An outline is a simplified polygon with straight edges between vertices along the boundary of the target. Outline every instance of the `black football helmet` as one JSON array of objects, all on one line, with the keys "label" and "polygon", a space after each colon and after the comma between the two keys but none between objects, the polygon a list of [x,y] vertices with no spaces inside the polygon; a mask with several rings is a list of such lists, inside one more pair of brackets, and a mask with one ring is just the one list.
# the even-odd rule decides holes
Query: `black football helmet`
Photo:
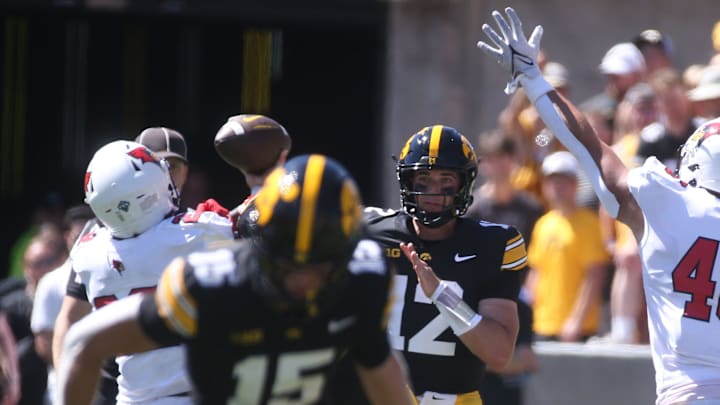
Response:
[{"label": "black football helmet", "polygon": [[347,272],[347,265],[362,234],[362,207],[357,185],[346,169],[336,161],[323,155],[315,154],[299,156],[291,159],[282,167],[275,169],[268,177],[253,202],[255,212],[250,215],[254,223],[251,227],[251,235],[260,251],[260,267],[272,290],[272,295],[284,302],[283,306],[306,307],[314,306],[317,302],[295,302],[283,289],[283,280],[288,271],[288,265],[278,266],[279,261],[296,265],[332,263],[332,268],[325,286],[312,301],[322,301],[323,291],[329,290],[343,279]]},{"label": "black football helmet", "polygon": [[[410,137],[404,146],[397,161],[396,172],[400,185],[401,204],[407,213],[428,227],[438,227],[458,216],[464,215],[473,199],[472,192],[474,183],[477,173],[477,158],[473,147],[467,139],[454,128],[442,125],[433,125],[422,129]],[[454,170],[460,175],[460,186],[454,196],[452,204],[440,212],[428,212],[419,209],[417,202],[417,195],[431,195],[414,189],[413,184],[414,173],[421,170],[432,170],[436,168]]]}]

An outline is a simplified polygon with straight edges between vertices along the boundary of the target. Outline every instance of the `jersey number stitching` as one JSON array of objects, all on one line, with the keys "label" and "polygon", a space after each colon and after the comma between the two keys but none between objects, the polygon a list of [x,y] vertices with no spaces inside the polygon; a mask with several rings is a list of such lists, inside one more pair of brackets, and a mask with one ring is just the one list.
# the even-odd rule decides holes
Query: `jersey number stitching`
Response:
[{"label": "jersey number stitching", "polygon": [[[426,354],[445,356],[454,356],[456,343],[436,340],[443,332],[449,328],[449,325],[439,313],[413,336],[409,338],[407,351],[412,352]],[[395,275],[393,286],[393,299],[394,303],[388,327],[388,332],[393,349],[404,351],[405,339],[401,334],[401,329],[402,315],[405,303],[405,297],[408,281],[408,275]],[[418,284],[413,302],[429,304],[432,304],[431,300],[425,296]],[[448,281],[456,292],[462,297],[462,289],[456,282]]]},{"label": "jersey number stitching", "polygon": [[[315,403],[320,399],[324,383],[324,373],[333,361],[335,353],[333,347],[310,351],[286,353],[280,354],[277,363],[275,378],[267,381],[273,383],[270,397],[266,403],[270,405],[299,405]],[[270,361],[268,355],[254,355],[235,363],[233,373],[237,380],[234,397],[227,402],[228,405],[250,404],[260,403],[262,395],[266,382]]]},{"label": "jersey number stitching", "polygon": [[[690,295],[690,299],[685,302],[683,317],[709,322],[712,307],[706,302],[714,296],[716,282],[712,280],[712,274],[718,250],[719,242],[715,240],[699,237],[688,250],[672,272],[673,290]],[[719,305],[715,315],[720,319],[720,307]]]},{"label": "jersey number stitching", "polygon": [[[93,301],[93,306],[98,309],[119,299],[114,293],[110,295],[100,296],[95,298]],[[128,296],[133,294],[140,293],[153,293],[156,289],[155,285],[150,287],[140,287],[131,289]]]}]

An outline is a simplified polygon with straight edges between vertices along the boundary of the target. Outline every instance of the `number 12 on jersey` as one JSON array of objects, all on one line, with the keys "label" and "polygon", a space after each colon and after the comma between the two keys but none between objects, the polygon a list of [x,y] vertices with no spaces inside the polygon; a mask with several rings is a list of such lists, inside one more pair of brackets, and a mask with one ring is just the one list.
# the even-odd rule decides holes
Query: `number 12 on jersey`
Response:
[{"label": "number 12 on jersey", "polygon": [[[407,341],[407,350],[411,352],[444,356],[454,356],[456,343],[437,340],[442,333],[449,328],[449,324],[439,314],[433,318]],[[388,326],[388,332],[393,349],[401,351],[405,349],[405,338],[402,334],[401,324],[406,303],[405,299],[408,283],[408,275],[395,275],[393,283],[393,305]],[[433,305],[431,300],[426,296],[420,287],[416,283],[413,303]],[[461,298],[463,290],[455,281],[446,281]]]}]

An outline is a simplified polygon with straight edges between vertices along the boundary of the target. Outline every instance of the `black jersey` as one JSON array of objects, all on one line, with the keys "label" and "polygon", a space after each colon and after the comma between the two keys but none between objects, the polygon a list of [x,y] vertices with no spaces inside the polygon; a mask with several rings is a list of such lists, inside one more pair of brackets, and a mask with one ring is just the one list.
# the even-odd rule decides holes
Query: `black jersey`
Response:
[{"label": "black jersey", "polygon": [[190,254],[186,259],[176,259],[165,271],[155,294],[145,298],[141,307],[140,322],[146,334],[160,344],[185,343],[189,369],[194,388],[194,401],[199,404],[223,404],[227,403],[262,404],[274,401],[308,404],[318,403],[328,373],[340,354],[346,352],[358,363],[371,368],[383,362],[390,352],[386,330],[387,314],[391,277],[380,248],[375,242],[364,240],[359,243],[349,264],[347,276],[331,305],[320,308],[315,316],[282,315],[271,306],[266,295],[259,293],[256,272],[260,271],[251,240],[237,241],[230,247]]},{"label": "black jersey", "polygon": [[392,347],[403,352],[407,363],[414,391],[419,395],[428,390],[443,393],[464,393],[476,390],[485,368],[484,363],[469,350],[452,331],[435,306],[425,295],[418,283],[416,275],[410,263],[399,248],[399,242],[412,242],[421,259],[429,264],[438,277],[455,286],[457,292],[461,292],[463,300],[472,308],[477,310],[479,301],[489,298],[517,299],[520,287],[521,271],[526,268],[526,248],[521,234],[512,226],[458,218],[453,236],[441,241],[425,241],[418,238],[413,230],[410,216],[403,212],[368,208],[365,213],[371,238],[379,243],[396,272],[394,279],[394,298],[391,318],[388,327]]}]

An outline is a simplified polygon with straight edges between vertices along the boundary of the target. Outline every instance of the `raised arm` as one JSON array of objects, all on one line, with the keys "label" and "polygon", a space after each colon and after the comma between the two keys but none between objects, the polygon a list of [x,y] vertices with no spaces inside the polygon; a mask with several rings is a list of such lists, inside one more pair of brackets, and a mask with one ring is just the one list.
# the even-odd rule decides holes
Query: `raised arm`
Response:
[{"label": "raised arm", "polygon": [[[597,178],[599,183],[594,186],[598,195],[607,191],[611,193],[617,202],[617,212],[610,212],[612,216],[629,225],[638,236],[637,231],[642,232],[643,226],[643,216],[627,185],[628,169],[617,155],[613,149],[598,138],[584,115],[577,109],[578,108],[554,89],[537,99],[536,107],[551,103],[551,107],[541,107],[545,111],[540,114],[544,121],[553,123],[552,129],[560,141],[579,159],[584,156],[582,164],[585,172]],[[541,75],[538,80],[546,81]],[[607,204],[612,207],[612,203]]]},{"label": "raised arm", "polygon": [[627,169],[612,149],[599,139],[581,112],[569,101],[556,92],[543,77],[537,63],[537,56],[543,31],[541,25],[535,28],[528,40],[524,34],[521,21],[513,9],[506,8],[507,20],[497,11],[492,12],[502,36],[498,35],[488,24],[483,25],[483,30],[495,47],[481,41],[477,45],[485,53],[495,58],[502,67],[509,71],[511,78],[505,90],[508,94],[513,93],[518,86],[522,86],[546,125],[558,139],[577,159],[590,180],[595,191],[604,207],[611,216],[627,224],[639,238],[642,234],[644,220],[637,203],[627,187]]}]

